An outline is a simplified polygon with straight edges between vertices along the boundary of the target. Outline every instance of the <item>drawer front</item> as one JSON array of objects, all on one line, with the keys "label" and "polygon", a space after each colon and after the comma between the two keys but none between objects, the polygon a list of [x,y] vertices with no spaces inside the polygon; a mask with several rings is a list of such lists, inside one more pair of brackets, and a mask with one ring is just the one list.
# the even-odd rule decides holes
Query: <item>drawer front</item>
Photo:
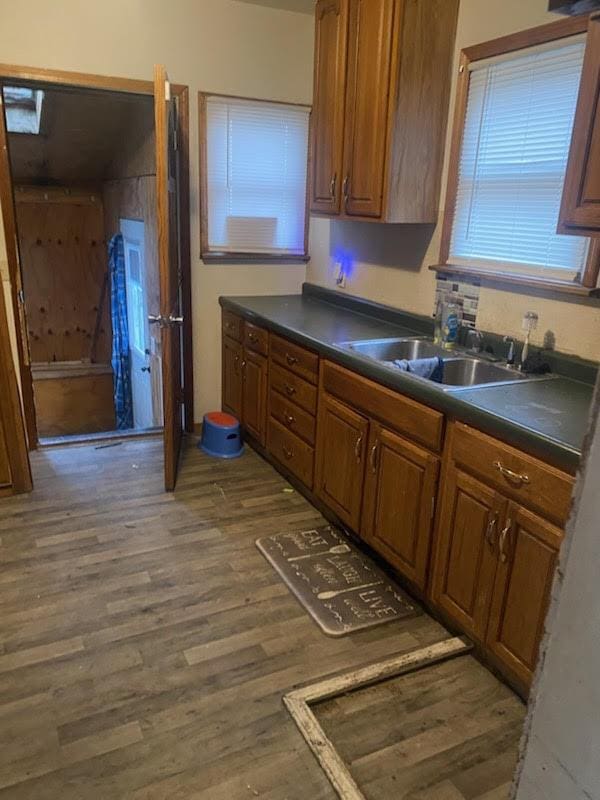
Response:
[{"label": "drawer front", "polygon": [[223,333],[227,335],[236,341],[242,342],[243,322],[242,318],[223,308],[222,313],[222,327]]},{"label": "drawer front", "polygon": [[454,423],[451,439],[452,443],[451,456],[461,468],[487,483],[496,487],[504,494],[531,508],[536,509],[545,517],[555,521],[562,526],[566,521],[569,512],[574,478],[547,464],[462,423]]},{"label": "drawer front", "polygon": [[282,425],[305,440],[309,445],[314,445],[315,441],[316,427],[316,418],[285,397],[273,390],[270,394],[270,414]]},{"label": "drawer front", "polygon": [[253,324],[246,321],[244,324],[244,329],[243,338],[244,346],[250,350],[254,351],[263,355],[268,355],[268,331]]},{"label": "drawer front", "polygon": [[313,483],[314,449],[290,431],[285,428],[272,416],[269,421],[268,440],[269,452],[307,487],[312,490]]},{"label": "drawer front", "polygon": [[350,402],[353,406],[411,439],[422,444],[434,452],[439,452],[442,448],[444,425],[444,415],[405,396],[371,381],[330,362],[325,362],[323,369],[323,386],[324,390],[345,402]]},{"label": "drawer front", "polygon": [[272,359],[306,380],[315,384],[318,382],[318,378],[319,356],[308,350],[274,334],[271,335],[271,355]]},{"label": "drawer front", "polygon": [[278,392],[295,403],[308,412],[313,415],[316,413],[317,401],[317,388],[290,371],[281,367],[274,363],[271,363],[269,373],[270,389]]}]

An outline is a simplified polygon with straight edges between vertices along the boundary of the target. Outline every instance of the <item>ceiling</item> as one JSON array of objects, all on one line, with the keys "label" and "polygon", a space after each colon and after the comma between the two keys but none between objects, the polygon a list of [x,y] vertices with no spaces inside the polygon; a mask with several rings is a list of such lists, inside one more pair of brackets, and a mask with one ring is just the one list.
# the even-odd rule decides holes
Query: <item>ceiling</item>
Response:
[{"label": "ceiling", "polygon": [[[132,169],[154,171],[153,164],[148,165],[146,156],[153,151],[154,123],[152,97],[119,93],[48,88],[39,86],[44,89],[39,134],[9,133],[9,147],[12,173],[15,183],[51,184],[56,183],[92,183],[118,177],[127,177]],[[146,164],[139,164],[142,155]]]},{"label": "ceiling", "polygon": [[243,2],[291,11],[309,14],[313,15],[316,0],[238,0],[238,2]]}]

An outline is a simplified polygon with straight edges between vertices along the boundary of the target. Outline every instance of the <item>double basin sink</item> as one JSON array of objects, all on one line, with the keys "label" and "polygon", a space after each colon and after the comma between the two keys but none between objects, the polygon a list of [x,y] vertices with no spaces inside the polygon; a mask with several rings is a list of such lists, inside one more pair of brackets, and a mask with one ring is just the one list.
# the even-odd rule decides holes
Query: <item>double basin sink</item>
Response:
[{"label": "double basin sink", "polygon": [[550,377],[546,375],[533,376],[518,371],[514,368],[495,363],[485,358],[460,349],[447,350],[424,338],[394,338],[363,341],[338,342],[338,346],[362,356],[376,361],[391,368],[396,369],[394,362],[401,360],[425,359],[438,356],[444,360],[443,377],[439,384],[441,389],[448,391],[484,386],[492,384],[496,385],[543,379]]}]

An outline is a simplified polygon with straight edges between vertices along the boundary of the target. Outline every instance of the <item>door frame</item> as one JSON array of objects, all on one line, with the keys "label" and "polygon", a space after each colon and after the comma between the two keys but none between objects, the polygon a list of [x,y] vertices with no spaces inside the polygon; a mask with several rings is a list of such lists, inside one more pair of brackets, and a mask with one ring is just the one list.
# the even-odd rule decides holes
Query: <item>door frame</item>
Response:
[{"label": "door frame", "polygon": [[[30,450],[36,449],[38,441],[27,331],[24,322],[24,303],[22,292],[22,275],[19,254],[13,186],[4,113],[0,102],[0,190],[0,194],[14,319],[22,390],[24,420],[27,431]],[[177,99],[178,148],[180,152],[180,179],[178,188],[180,216],[183,223],[180,227],[180,260],[182,313],[184,320],[182,333],[183,349],[183,383],[184,430],[192,433],[194,429],[194,399],[193,376],[190,224],[189,142],[189,86],[171,83],[171,92]],[[152,80],[142,80],[25,66],[0,64],[0,84],[10,80],[63,87],[70,87],[154,96],[154,84]]]}]

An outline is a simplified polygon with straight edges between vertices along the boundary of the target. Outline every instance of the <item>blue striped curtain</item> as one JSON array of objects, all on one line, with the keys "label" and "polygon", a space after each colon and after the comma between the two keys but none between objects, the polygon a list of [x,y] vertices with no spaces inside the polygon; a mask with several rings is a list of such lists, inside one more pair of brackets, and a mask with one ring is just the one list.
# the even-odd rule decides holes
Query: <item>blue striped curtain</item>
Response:
[{"label": "blue striped curtain", "polygon": [[111,239],[108,246],[111,283],[112,348],[112,365],[114,377],[114,399],[117,429],[128,429],[133,428],[133,412],[131,382],[131,372],[128,329],[125,264],[123,238],[122,234],[116,234]]}]

